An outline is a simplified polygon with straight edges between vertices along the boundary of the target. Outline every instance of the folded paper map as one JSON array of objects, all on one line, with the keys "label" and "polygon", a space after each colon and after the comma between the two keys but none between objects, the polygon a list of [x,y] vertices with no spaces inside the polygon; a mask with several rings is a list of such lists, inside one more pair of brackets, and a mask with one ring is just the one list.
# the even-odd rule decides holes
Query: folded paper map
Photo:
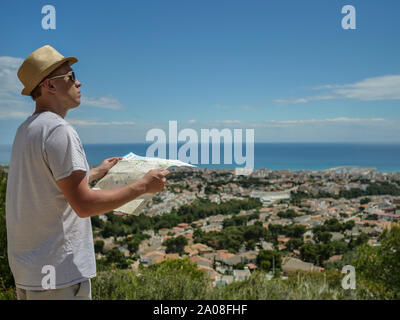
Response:
[{"label": "folded paper map", "polygon": [[[99,180],[93,189],[111,189],[120,187],[136,181],[140,179],[150,170],[163,168],[165,169],[176,166],[178,167],[183,166],[194,167],[196,166],[177,160],[171,160],[159,158],[143,157],[137,155],[131,152],[125,156],[114,166],[108,172],[101,180]],[[137,198],[114,210],[114,211],[129,214],[138,214],[138,209],[143,207],[146,202],[153,197],[154,194],[145,194]]]}]

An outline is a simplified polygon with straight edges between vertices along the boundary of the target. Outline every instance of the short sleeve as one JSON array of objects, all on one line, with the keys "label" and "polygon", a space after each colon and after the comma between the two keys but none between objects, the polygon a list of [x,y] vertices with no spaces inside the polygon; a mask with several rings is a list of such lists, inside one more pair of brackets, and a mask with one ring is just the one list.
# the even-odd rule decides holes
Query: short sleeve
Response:
[{"label": "short sleeve", "polygon": [[87,172],[86,157],[79,138],[74,128],[68,125],[61,125],[54,129],[46,140],[44,148],[49,167],[56,181],[69,176],[73,171],[80,170]]}]

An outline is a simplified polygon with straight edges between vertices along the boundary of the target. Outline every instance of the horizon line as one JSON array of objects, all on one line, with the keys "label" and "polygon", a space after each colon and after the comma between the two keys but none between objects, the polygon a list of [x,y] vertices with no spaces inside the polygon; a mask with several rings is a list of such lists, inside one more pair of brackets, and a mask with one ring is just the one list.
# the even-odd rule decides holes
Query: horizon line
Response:
[{"label": "horizon line", "polygon": [[[400,141],[281,141],[255,141],[254,144],[376,144],[385,144],[400,145]],[[106,142],[108,143],[99,142],[81,143],[84,145],[122,145],[143,144],[148,144],[150,145],[156,142],[153,141],[151,142]],[[0,147],[12,147],[12,144],[8,144],[0,143]],[[184,141],[182,142],[177,142],[177,144],[185,144],[188,142]],[[201,143],[198,144],[206,144],[207,142]],[[207,143],[211,145],[212,141]],[[222,141],[219,143],[224,144],[224,142]],[[167,146],[170,142],[166,142]],[[247,142],[242,142],[243,145]],[[234,142],[231,143],[234,144]]]}]

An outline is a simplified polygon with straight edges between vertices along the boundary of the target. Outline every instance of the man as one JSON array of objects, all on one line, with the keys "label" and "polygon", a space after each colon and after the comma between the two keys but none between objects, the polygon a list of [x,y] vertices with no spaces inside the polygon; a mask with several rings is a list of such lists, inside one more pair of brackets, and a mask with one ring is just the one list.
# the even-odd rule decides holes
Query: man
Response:
[{"label": "man", "polygon": [[47,45],[38,49],[29,55],[18,70],[18,76],[24,87],[21,94],[30,96],[36,101],[36,110],[18,128],[13,144],[8,177],[6,200],[6,214],[9,262],[16,283],[18,299],[91,299],[90,279],[96,276],[96,270],[92,231],[90,217],[108,212],[145,193],[155,193],[163,190],[166,180],[167,170],[151,170],[142,179],[124,187],[110,190],[92,190],[87,182],[102,178],[121,158],[115,157],[104,160],[100,166],[90,170],[88,165],[83,147],[76,131],[64,118],[69,110],[75,108],[80,104],[81,94],[80,88],[82,84],[76,79],[71,65],[77,62],[76,58],[63,56],[51,46]]}]

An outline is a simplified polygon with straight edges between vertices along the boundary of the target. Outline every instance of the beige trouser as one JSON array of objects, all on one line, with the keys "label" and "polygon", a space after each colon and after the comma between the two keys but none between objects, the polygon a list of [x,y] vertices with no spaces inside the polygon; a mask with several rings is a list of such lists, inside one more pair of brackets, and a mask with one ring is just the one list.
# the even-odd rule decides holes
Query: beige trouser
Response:
[{"label": "beige trouser", "polygon": [[71,286],[66,288],[49,290],[43,290],[39,291],[33,290],[27,290],[19,288],[16,288],[17,292],[17,296],[18,300],[91,300],[91,286],[90,279],[85,281]]}]

